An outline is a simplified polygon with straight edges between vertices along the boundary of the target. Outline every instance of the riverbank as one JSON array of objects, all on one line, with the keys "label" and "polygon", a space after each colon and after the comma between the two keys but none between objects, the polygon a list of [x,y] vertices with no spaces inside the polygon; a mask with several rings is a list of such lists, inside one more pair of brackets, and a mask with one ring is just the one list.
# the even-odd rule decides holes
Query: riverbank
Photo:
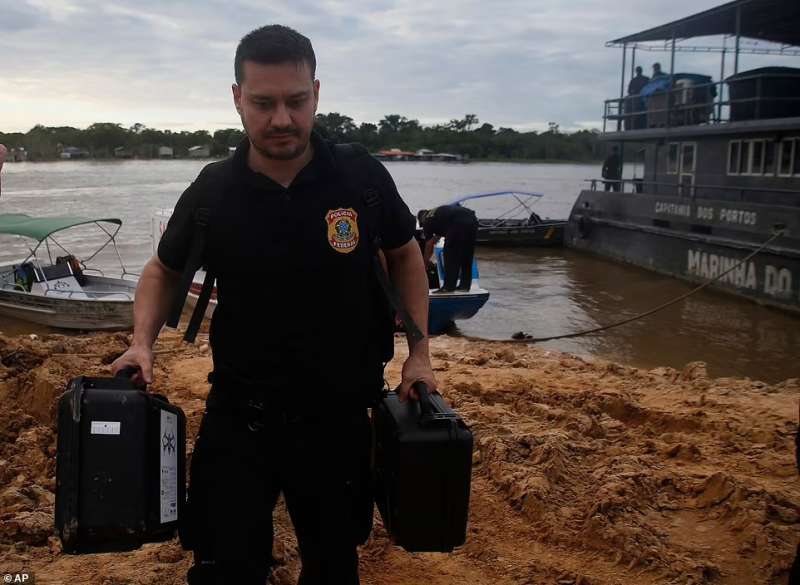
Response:
[{"label": "riverbank", "polygon": [[[679,583],[784,584],[800,532],[800,483],[793,457],[800,379],[771,384],[747,379],[709,378],[702,363],[692,363],[680,370],[662,367],[648,371],[530,347],[473,342],[441,336],[432,341],[433,362],[444,394],[476,433],[469,543],[451,555],[406,553],[390,544],[378,519],[371,541],[361,550],[363,583],[376,585],[529,584],[587,585]],[[33,570],[39,583],[181,584],[191,560],[175,541],[148,545],[133,553],[77,556],[63,555],[52,532],[55,459],[55,405],[67,379],[77,375],[108,375],[108,364],[128,346],[126,333],[77,336],[0,337],[0,509],[0,571]],[[186,347],[173,332],[159,339],[155,389],[185,410],[189,427],[189,452],[202,415],[210,358],[205,343]],[[275,584],[293,584],[298,564],[290,523],[282,505],[277,511],[275,555],[281,564],[273,578]],[[397,338],[398,357],[388,370],[389,381],[397,383],[404,344]]]}]

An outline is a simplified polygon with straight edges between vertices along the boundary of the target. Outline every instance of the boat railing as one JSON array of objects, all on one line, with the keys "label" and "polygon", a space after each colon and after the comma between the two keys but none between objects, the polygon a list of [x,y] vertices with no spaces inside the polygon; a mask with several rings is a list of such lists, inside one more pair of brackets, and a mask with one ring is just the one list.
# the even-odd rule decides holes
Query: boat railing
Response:
[{"label": "boat railing", "polygon": [[769,76],[756,74],[736,78],[736,98],[730,95],[730,80],[696,84],[680,83],[687,80],[677,79],[669,82],[669,88],[644,95],[640,94],[604,100],[603,133],[709,124],[718,124],[748,120],[760,120],[800,116],[800,97],[795,93],[788,95],[776,95]]},{"label": "boat railing", "polygon": [[14,282],[4,282],[1,288],[4,290],[11,290],[23,292],[28,292],[26,288],[18,283]]},{"label": "boat railing", "polygon": [[119,296],[124,298],[114,299],[110,300],[117,300],[134,301],[134,296],[129,293],[122,291],[97,291],[75,290],[69,291],[59,290],[47,287],[44,292],[44,296],[73,299],[79,294],[83,300],[94,299],[99,299],[103,297],[114,296]]},{"label": "boat railing", "polygon": [[778,195],[785,196],[794,201],[794,205],[800,203],[797,199],[797,190],[752,187],[743,187],[726,185],[682,184],[674,182],[648,181],[638,178],[614,180],[593,178],[583,180],[590,184],[590,190],[595,191],[600,187],[607,191],[618,191],[634,193],[645,193],[649,195],[678,196],[694,199],[720,199],[714,195],[721,193],[725,194],[724,199],[734,199],[741,202],[756,202],[756,195]]}]

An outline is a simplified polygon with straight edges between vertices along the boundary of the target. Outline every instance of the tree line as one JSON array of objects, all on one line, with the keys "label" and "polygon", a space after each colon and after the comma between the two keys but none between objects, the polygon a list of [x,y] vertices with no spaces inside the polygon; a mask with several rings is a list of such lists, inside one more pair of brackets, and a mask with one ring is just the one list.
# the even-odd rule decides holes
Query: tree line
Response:
[{"label": "tree line", "polygon": [[[558,160],[593,161],[605,157],[605,147],[598,142],[598,131],[583,130],[570,133],[562,132],[557,124],[551,122],[547,131],[541,132],[532,131],[524,132],[480,122],[477,116],[470,114],[445,124],[427,126],[399,114],[388,114],[376,124],[367,122],[357,125],[351,117],[335,112],[317,115],[315,125],[320,134],[337,142],[360,142],[373,152],[396,147],[407,152],[422,149],[461,155],[480,160]],[[244,135],[242,130],[233,128],[218,130],[213,133],[204,130],[175,132],[150,128],[138,123],[128,128],[116,123],[95,123],[86,128],[37,126],[24,133],[0,133],[0,142],[11,148],[25,148],[29,160],[56,160],[65,147],[82,148],[91,158],[111,158],[121,153],[139,158],[157,158],[160,146],[171,147],[174,157],[185,157],[192,146],[209,146],[211,156],[227,156],[230,147],[238,145]]]}]

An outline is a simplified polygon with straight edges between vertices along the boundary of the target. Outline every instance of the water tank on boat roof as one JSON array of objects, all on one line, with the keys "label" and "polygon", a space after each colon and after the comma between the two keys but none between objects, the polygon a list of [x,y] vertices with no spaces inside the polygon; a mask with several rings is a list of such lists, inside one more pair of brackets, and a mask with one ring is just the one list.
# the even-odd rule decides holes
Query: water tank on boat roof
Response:
[{"label": "water tank on boat roof", "polygon": [[[738,73],[726,79],[732,103],[730,107],[730,120],[735,121],[757,119],[778,118],[800,116],[800,69],[787,67],[765,67]],[[753,100],[737,102],[739,100]]]}]

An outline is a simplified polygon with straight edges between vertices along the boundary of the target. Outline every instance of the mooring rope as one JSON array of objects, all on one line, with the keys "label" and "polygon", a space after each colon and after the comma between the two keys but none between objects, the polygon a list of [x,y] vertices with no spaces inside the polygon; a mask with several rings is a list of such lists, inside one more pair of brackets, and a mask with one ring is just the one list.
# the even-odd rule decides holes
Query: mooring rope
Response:
[{"label": "mooring rope", "polygon": [[783,230],[778,230],[758,248],[729,268],[707,281],[678,297],[637,315],[606,325],[573,333],[544,337],[534,337],[514,338],[506,340],[497,340],[465,335],[457,336],[471,341],[477,341],[493,343],[522,343],[527,344],[578,337],[597,333],[627,324],[651,315],[675,304],[691,296],[704,289],[747,262],[763,250],[776,239],[783,234]]}]

